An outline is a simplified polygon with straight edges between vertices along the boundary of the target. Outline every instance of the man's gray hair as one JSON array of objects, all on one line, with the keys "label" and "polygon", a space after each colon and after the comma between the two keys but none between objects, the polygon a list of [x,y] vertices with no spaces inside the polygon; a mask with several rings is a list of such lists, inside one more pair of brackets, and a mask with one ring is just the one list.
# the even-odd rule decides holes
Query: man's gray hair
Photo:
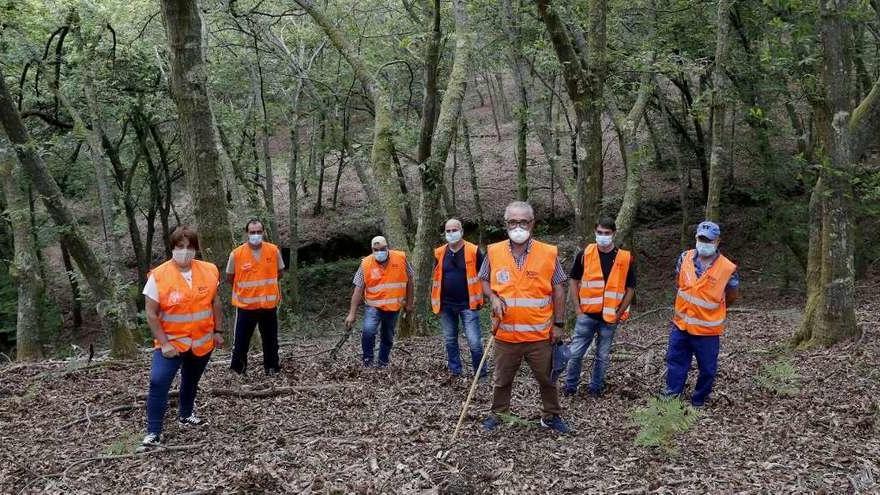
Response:
[{"label": "man's gray hair", "polygon": [[504,217],[505,221],[509,219],[509,215],[512,210],[521,210],[527,212],[530,221],[535,219],[533,207],[527,202],[521,201],[513,201],[505,208]]},{"label": "man's gray hair", "polygon": [[462,222],[458,219],[453,217],[454,218],[449,218],[444,224],[444,228],[446,227],[445,226],[452,222],[453,223],[457,224],[459,229],[463,231],[463,226]]}]

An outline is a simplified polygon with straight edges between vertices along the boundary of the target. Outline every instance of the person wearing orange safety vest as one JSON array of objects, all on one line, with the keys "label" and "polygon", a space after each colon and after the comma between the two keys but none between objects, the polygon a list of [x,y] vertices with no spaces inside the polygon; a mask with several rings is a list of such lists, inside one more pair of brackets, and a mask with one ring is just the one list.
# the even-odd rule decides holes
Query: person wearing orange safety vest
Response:
[{"label": "person wearing orange safety vest", "polygon": [[696,249],[685,251],[679,256],[676,271],[678,288],[674,304],[674,313],[670,328],[667,353],[666,396],[680,397],[683,392],[692,360],[695,356],[699,373],[690,401],[694,407],[703,407],[712,389],[717,371],[717,362],[720,345],[720,336],[724,332],[727,314],[727,307],[739,298],[739,278],[736,265],[726,257],[718,252],[721,231],[718,225],[710,221],[703,221],[696,229]]},{"label": "person wearing orange safety vest", "polygon": [[634,294],[636,276],[631,251],[615,248],[614,237],[616,226],[614,219],[603,216],[595,226],[595,243],[590,244],[576,255],[569,277],[569,296],[576,309],[577,319],[570,346],[571,356],[568,364],[566,380],[563,390],[563,395],[574,395],[580,380],[583,356],[595,339],[595,357],[591,380],[588,391],[589,396],[599,398],[604,388],[605,375],[609,364],[612,345],[618,324],[626,316]]},{"label": "person wearing orange safety vest", "polygon": [[372,255],[363,258],[353,279],[354,290],[350,302],[349,312],[345,319],[346,328],[352,328],[356,319],[356,312],[362,300],[365,304],[362,334],[362,362],[365,367],[373,367],[376,335],[380,333],[380,340],[378,358],[378,367],[382,368],[388,365],[393,344],[395,327],[400,311],[412,312],[413,306],[413,270],[404,252],[389,249],[387,240],[382,236],[376,236],[371,241]]},{"label": "person wearing orange safety vest", "polygon": [[494,431],[500,424],[499,415],[509,413],[513,381],[523,360],[527,362],[539,386],[542,403],[541,427],[549,428],[559,433],[569,433],[569,428],[562,418],[556,383],[551,378],[554,350],[552,345],[562,341],[564,334],[565,299],[565,283],[567,276],[560,263],[557,247],[534,240],[530,237],[535,225],[533,208],[527,202],[515,201],[506,206],[504,217],[509,240],[488,245],[486,258],[479,272],[485,294],[491,302],[494,320],[496,353],[495,357],[493,399],[490,415],[483,421],[483,430]]},{"label": "person wearing orange safety vest", "polygon": [[244,229],[246,234],[246,242],[234,249],[229,256],[226,268],[226,277],[232,288],[231,302],[236,308],[236,316],[232,356],[230,368],[237,373],[244,374],[247,369],[247,360],[250,343],[255,328],[259,327],[262,344],[264,372],[269,376],[276,375],[280,370],[278,346],[278,326],[277,307],[281,297],[279,282],[285,267],[279,248],[275,245],[264,240],[264,226],[260,220],[255,218],[248,221]]},{"label": "person wearing orange safety vest", "polygon": [[[446,243],[434,250],[435,261],[432,282],[431,303],[433,312],[439,315],[444,338],[449,372],[455,377],[462,375],[462,366],[458,341],[459,321],[461,321],[468,341],[473,369],[478,369],[483,353],[479,311],[483,304],[483,291],[478,272],[484,257],[478,246],[463,239],[462,223],[456,219],[449,219],[444,226]],[[484,366],[481,377],[487,376],[488,369]]]},{"label": "person wearing orange safety vest", "polygon": [[147,405],[147,433],[142,442],[145,447],[160,446],[164,414],[167,407],[169,391],[177,372],[181,372],[178,418],[181,426],[199,426],[205,423],[193,413],[198,384],[214,348],[222,345],[222,313],[217,290],[219,283],[219,271],[214,264],[194,259],[199,247],[197,232],[185,226],[179,226],[170,236],[172,258],[151,271],[144,289],[146,315],[154,340]]}]

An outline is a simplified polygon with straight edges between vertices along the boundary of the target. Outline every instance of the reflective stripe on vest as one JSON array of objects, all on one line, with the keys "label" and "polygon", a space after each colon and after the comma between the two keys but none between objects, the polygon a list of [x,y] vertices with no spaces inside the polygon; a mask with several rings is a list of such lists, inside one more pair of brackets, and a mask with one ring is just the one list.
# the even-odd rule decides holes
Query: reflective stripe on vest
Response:
[{"label": "reflective stripe on vest", "polygon": [[387,306],[396,304],[401,305],[405,300],[404,296],[400,298],[396,298],[377,300],[365,300],[365,304],[372,307],[376,307],[380,309],[384,306]]},{"label": "reflective stripe on vest", "polygon": [[618,322],[617,310],[624,298],[626,291],[626,281],[633,257],[630,252],[619,248],[606,281],[602,269],[601,260],[597,245],[593,242],[585,248],[582,260],[583,272],[580,282],[579,297],[580,308],[581,312],[594,314],[601,313],[605,322],[613,324]]},{"label": "reflective stripe on vest", "polygon": [[[468,305],[470,309],[475,310],[479,309],[482,305],[484,301],[481,279],[478,277],[477,254],[479,248],[474,244],[464,240],[462,249],[464,254],[465,262],[465,271],[468,294]],[[439,247],[434,250],[435,262],[432,281],[431,298],[432,311],[436,314],[440,313],[443,270],[443,261],[446,255],[446,249],[448,249],[448,244]]]},{"label": "reflective stripe on vest", "polygon": [[250,297],[240,297],[233,293],[232,298],[233,301],[237,301],[244,304],[253,304],[269,302],[274,302],[278,300],[277,296],[273,295],[260,296]]},{"label": "reflective stripe on vest", "polygon": [[487,250],[488,262],[490,266],[490,288],[506,303],[506,310],[500,321],[495,337],[499,341],[513,343],[545,341],[550,339],[554,308],[552,300],[553,286],[552,281],[558,258],[557,247],[533,240],[522,267],[518,267],[511,252],[509,240],[490,245]]},{"label": "reflective stripe on vest", "polygon": [[696,254],[694,250],[685,252],[679,271],[678,288],[674,305],[673,323],[682,330],[694,335],[709,336],[717,336],[723,333],[726,320],[726,311],[725,292],[727,284],[736,269],[736,265],[722,255],[718,256],[698,279],[694,259]]},{"label": "reflective stripe on vest", "polygon": [[541,308],[547,306],[552,302],[550,296],[545,298],[515,298],[503,299],[508,308],[517,307],[522,307]]},{"label": "reflective stripe on vest", "polygon": [[254,256],[254,251],[249,245],[244,244],[236,248],[232,253],[235,271],[234,276],[235,281],[232,299],[232,304],[241,309],[272,309],[276,307],[281,298],[280,288],[278,283],[279,263],[280,251],[276,245],[264,241],[260,249],[261,255],[258,261]]},{"label": "reflective stripe on vest", "polygon": [[380,284],[366,288],[366,291],[374,293],[376,292],[380,292],[387,289],[395,289],[406,288],[407,284],[406,282],[396,282],[394,283],[390,283]]},{"label": "reflective stripe on vest", "polygon": [[247,281],[236,282],[236,285],[241,288],[250,288],[264,286],[268,285],[277,284],[278,280],[276,276],[276,278],[265,279],[261,280]]},{"label": "reflective stripe on vest", "polygon": [[691,303],[706,309],[714,309],[719,308],[720,304],[707,301],[691,295],[679,289],[677,295],[682,298]]},{"label": "reflective stripe on vest", "polygon": [[406,288],[408,284],[408,276],[405,252],[394,250],[389,250],[388,259],[384,265],[379,263],[372,255],[362,258],[361,267],[364,279],[364,301],[366,305],[386,311],[396,312],[400,310],[406,298]]},{"label": "reflective stripe on vest", "polygon": [[159,318],[161,321],[178,323],[189,322],[195,322],[212,317],[214,311],[210,310],[200,311],[200,312],[180,314],[167,314],[163,312],[159,312]]}]

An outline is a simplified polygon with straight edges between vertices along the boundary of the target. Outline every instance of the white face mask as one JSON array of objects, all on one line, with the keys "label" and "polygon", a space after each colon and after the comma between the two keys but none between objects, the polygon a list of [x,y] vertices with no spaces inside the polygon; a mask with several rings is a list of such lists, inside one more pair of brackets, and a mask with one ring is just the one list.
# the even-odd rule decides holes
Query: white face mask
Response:
[{"label": "white face mask", "polygon": [[708,243],[697,241],[696,244],[696,248],[700,256],[704,257],[708,257],[713,256],[716,252],[716,247],[714,243]]},{"label": "white face mask", "polygon": [[613,234],[611,235],[605,235],[595,234],[595,238],[597,245],[604,248],[610,246],[612,243],[613,238]]},{"label": "white face mask", "polygon": [[178,248],[172,250],[172,258],[177,264],[181,266],[185,266],[189,265],[194,258],[196,253],[194,249],[176,249]]},{"label": "white face mask", "polygon": [[445,238],[448,243],[456,243],[462,239],[462,232],[460,231],[454,231],[452,232],[446,232],[445,234]]},{"label": "white face mask", "polygon": [[252,245],[253,246],[258,246],[262,243],[263,239],[263,235],[261,234],[249,234],[248,237],[248,243]]},{"label": "white face mask", "polygon": [[380,250],[382,251],[378,251],[374,252],[374,256],[377,261],[381,263],[387,261],[389,253],[388,250]]},{"label": "white face mask", "polygon": [[515,227],[515,228],[508,230],[508,235],[511,241],[517,244],[523,244],[529,239],[530,235],[529,231],[521,227]]}]

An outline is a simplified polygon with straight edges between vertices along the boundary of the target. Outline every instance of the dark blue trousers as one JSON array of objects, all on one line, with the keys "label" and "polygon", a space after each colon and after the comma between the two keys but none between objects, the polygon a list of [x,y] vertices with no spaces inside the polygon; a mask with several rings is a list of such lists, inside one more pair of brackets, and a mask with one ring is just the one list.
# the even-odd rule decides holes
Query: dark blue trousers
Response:
[{"label": "dark blue trousers", "polygon": [[720,336],[696,336],[680,330],[673,323],[670,327],[666,360],[667,364],[667,380],[666,395],[679,395],[683,392],[693,357],[696,357],[697,365],[699,371],[697,381],[691,399],[692,404],[698,406],[703,405],[711,392],[717,372],[718,366],[717,362],[720,346]]}]

